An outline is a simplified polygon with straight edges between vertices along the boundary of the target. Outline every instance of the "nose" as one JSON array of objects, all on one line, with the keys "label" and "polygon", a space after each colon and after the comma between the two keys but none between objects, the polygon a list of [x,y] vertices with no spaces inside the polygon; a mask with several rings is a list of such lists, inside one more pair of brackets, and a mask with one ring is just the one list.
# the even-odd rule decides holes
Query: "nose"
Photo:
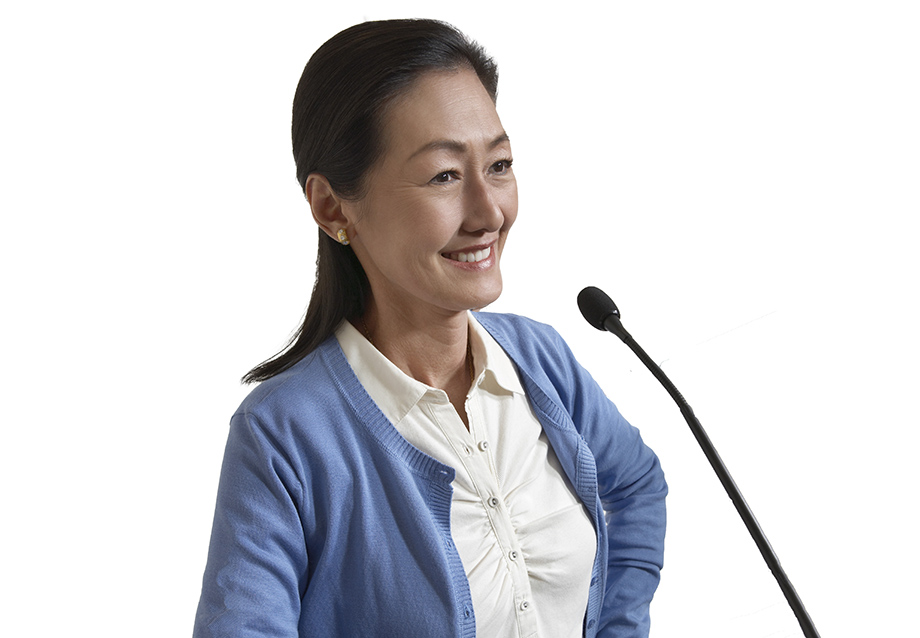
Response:
[{"label": "nose", "polygon": [[483,233],[496,232],[506,225],[513,221],[517,206],[517,195],[516,184],[513,180],[497,183],[484,176],[466,181],[465,206],[466,212],[464,224],[464,230],[471,233]]}]

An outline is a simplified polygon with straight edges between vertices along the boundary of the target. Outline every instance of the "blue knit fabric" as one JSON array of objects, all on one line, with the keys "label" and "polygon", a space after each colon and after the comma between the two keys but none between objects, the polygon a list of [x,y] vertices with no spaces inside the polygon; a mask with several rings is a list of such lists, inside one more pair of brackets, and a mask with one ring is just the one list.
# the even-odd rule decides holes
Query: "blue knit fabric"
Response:
[{"label": "blue knit fabric", "polygon": [[[449,532],[453,470],[410,445],[383,415],[355,377],[334,336],[292,368],[256,387],[233,416],[222,470],[208,561],[194,631],[195,638],[316,637],[475,637],[475,617],[465,572]],[[549,327],[517,316],[477,313],[477,318],[514,361],[526,393],[567,476],[592,515],[599,542],[585,620],[586,637],[637,638],[649,635],[649,603],[658,584],[663,555],[666,483],[656,457],[577,362],[559,335]]]}]

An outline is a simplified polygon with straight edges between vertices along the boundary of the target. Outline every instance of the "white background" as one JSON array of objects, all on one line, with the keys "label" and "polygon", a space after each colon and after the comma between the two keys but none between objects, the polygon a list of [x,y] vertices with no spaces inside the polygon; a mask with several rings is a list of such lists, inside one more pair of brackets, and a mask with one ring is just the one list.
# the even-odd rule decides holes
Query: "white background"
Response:
[{"label": "white background", "polygon": [[706,426],[824,637],[916,636],[917,570],[917,312],[920,114],[920,12],[914,2],[856,1],[532,3],[315,2],[97,2],[19,2],[0,18],[3,324],[2,335],[3,440],[0,462],[4,527],[0,633],[9,636],[189,636],[206,555],[219,467],[229,417],[246,392],[238,377],[282,346],[303,313],[312,283],[315,231],[295,180],[289,140],[290,102],[304,62],[327,37],[363,19],[418,16],[447,19],[484,44],[501,65],[499,111],[513,141],[522,207],[503,261],[507,291],[493,309],[528,315],[554,325],[663,460],[671,488],[666,566],[653,608],[653,635],[746,638],[802,635],[771,576],[671,400],[619,340],[591,329],[578,314],[574,297],[585,284],[604,287],[618,303],[627,327],[675,381]]}]

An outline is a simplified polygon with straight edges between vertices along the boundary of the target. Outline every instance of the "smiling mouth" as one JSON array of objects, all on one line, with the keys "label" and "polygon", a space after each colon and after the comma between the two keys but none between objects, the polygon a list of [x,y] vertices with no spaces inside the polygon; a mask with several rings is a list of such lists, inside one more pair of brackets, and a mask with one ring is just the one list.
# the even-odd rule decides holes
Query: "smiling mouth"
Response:
[{"label": "smiling mouth", "polygon": [[466,263],[475,263],[487,259],[491,254],[492,247],[489,246],[483,249],[470,252],[465,252],[447,253],[443,255],[450,260]]}]

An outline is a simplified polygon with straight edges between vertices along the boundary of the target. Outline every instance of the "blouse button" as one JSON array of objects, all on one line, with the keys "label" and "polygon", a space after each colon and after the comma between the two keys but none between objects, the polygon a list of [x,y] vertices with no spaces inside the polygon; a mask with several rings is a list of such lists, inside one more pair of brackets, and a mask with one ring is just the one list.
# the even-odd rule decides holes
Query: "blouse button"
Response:
[{"label": "blouse button", "polygon": [[497,497],[493,496],[488,498],[487,502],[490,507],[495,508],[499,505],[499,500]]},{"label": "blouse button", "polygon": [[518,553],[514,550],[513,550],[509,552],[509,558],[513,561],[515,561],[518,557]]},{"label": "blouse button", "polygon": [[525,600],[520,603],[520,608],[523,612],[530,608],[528,607],[530,606],[529,601]]},{"label": "blouse button", "polygon": [[488,441],[480,441],[478,445],[479,449],[484,452],[484,451],[488,450],[489,446],[489,445]]}]

